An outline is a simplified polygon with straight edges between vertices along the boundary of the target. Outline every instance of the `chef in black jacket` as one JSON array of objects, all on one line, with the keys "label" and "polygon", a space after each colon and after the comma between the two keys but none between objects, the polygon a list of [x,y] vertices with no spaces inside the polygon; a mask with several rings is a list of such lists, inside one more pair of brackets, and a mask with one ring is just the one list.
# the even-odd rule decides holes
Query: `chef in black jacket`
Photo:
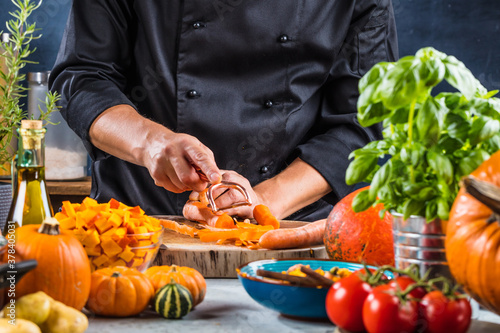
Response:
[{"label": "chef in black jacket", "polygon": [[[335,202],[354,189],[344,184],[349,153],[372,140],[380,138],[380,127],[362,128],[355,119],[359,80],[376,62],[397,60],[397,40],[391,0],[256,0],[252,1],[234,0],[87,0],[74,1],[58,56],[50,78],[51,90],[61,92],[62,114],[70,126],[82,139],[92,159],[92,196],[102,203],[113,198],[130,205],[139,205],[149,214],[180,214],[190,192],[203,190],[207,185],[195,170],[200,169],[214,184],[222,179],[239,182],[247,187],[254,202],[267,205],[276,217],[310,221],[326,217]],[[241,207],[228,212],[251,218],[251,207]],[[220,200],[233,200],[229,195]]]}]

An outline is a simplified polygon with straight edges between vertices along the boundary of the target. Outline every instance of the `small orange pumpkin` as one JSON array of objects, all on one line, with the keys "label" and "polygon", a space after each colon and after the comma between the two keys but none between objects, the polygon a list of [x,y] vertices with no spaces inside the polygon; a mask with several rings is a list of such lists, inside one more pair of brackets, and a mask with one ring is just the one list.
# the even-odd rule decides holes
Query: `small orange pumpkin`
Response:
[{"label": "small orange pumpkin", "polygon": [[16,261],[33,259],[37,260],[37,267],[25,275],[16,285],[16,298],[39,291],[43,291],[52,298],[76,309],[81,310],[88,299],[90,288],[90,264],[86,253],[82,245],[71,233],[59,229],[59,222],[54,218],[48,218],[40,225],[26,225],[15,229],[15,251]]},{"label": "small orange pumpkin", "polygon": [[382,220],[378,214],[383,208],[382,203],[361,212],[354,212],[352,206],[353,199],[360,192],[368,189],[370,187],[364,187],[347,195],[336,204],[328,216],[324,236],[324,242],[327,253],[330,259],[353,262],[364,262],[370,265],[394,265],[394,247],[392,229],[392,215],[386,212]]},{"label": "small orange pumpkin", "polygon": [[89,298],[86,306],[88,310],[98,315],[118,317],[124,317],[136,315],[143,311],[148,305],[153,296],[155,291],[150,281],[144,274],[135,269],[121,266],[98,269],[91,274],[91,288]]},{"label": "small orange pumpkin", "polygon": [[500,285],[497,281],[500,277],[499,255],[500,245],[500,176],[499,168],[500,162],[500,150],[481,164],[469,177],[465,178],[451,209],[447,228],[445,246],[447,260],[452,274],[456,281],[477,301],[485,307],[500,315]]},{"label": "small orange pumpkin", "polygon": [[206,282],[203,276],[196,269],[188,267],[174,265],[170,266],[164,265],[166,266],[153,266],[147,269],[144,274],[151,280],[156,292],[165,285],[171,282],[171,279],[185,287],[190,291],[193,298],[193,307],[203,301],[206,293]]}]

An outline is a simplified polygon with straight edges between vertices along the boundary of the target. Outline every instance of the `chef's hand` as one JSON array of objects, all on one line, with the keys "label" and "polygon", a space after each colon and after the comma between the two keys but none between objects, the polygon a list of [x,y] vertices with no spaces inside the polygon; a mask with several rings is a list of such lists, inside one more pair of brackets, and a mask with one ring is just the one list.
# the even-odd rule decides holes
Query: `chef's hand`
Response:
[{"label": "chef's hand", "polygon": [[179,193],[190,190],[201,191],[206,188],[209,182],[213,184],[221,182],[221,173],[215,162],[213,152],[193,136],[181,133],[166,132],[148,147],[146,153],[149,158],[145,159],[145,165],[154,181],[157,186],[160,186],[172,192]]},{"label": "chef's hand", "polygon": [[[190,190],[202,191],[209,183],[218,183],[221,179],[221,172],[216,165],[212,151],[194,137],[186,134],[176,133],[158,123],[139,115],[135,109],[128,105],[117,105],[106,110],[98,116],[91,126],[89,133],[92,143],[98,148],[121,159],[147,168],[156,185],[163,187],[172,192],[178,193]],[[200,170],[209,179],[201,179],[196,169]]]},{"label": "chef's hand", "polygon": [[[224,170],[222,176],[222,181],[226,181],[236,183],[244,187],[251,200],[252,204],[251,206],[242,206],[223,210],[220,213],[224,212],[232,216],[237,216],[241,218],[253,218],[253,208],[261,202],[259,195],[255,192],[246,178],[234,171],[228,171]],[[228,207],[239,202],[245,201],[245,197],[242,193],[235,189],[225,187],[221,187],[213,190],[213,196],[217,207]],[[189,199],[195,201],[200,201],[200,193],[194,190],[190,195]]]}]

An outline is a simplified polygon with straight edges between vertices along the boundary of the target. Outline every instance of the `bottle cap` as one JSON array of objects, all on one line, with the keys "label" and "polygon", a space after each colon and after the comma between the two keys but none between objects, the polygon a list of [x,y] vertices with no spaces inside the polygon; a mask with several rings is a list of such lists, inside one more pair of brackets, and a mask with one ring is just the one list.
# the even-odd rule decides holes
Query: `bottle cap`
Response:
[{"label": "bottle cap", "polygon": [[45,71],[41,72],[29,72],[27,76],[28,81],[33,83],[42,84],[47,84],[49,79],[50,73],[50,71]]},{"label": "bottle cap", "polygon": [[41,120],[22,120],[21,123],[21,128],[26,129],[41,129],[43,128],[43,124]]}]

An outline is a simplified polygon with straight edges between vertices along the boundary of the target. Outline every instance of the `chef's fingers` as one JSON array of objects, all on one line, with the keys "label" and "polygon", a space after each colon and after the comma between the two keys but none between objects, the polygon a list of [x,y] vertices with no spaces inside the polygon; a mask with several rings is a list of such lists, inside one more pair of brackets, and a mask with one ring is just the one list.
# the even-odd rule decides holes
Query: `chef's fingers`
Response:
[{"label": "chef's fingers", "polygon": [[208,208],[197,201],[188,201],[183,208],[183,215],[186,219],[201,222],[205,222],[211,226],[215,226],[215,224],[219,216],[215,214]]},{"label": "chef's fingers", "polygon": [[149,170],[150,174],[154,181],[156,185],[164,188],[169,191],[176,193],[181,193],[189,189],[178,178],[174,169],[170,164],[158,163],[153,163]]},{"label": "chef's fingers", "polygon": [[196,191],[192,191],[189,196],[189,200],[192,201],[200,201],[200,192]]},{"label": "chef's fingers", "polygon": [[189,162],[193,165],[201,180],[206,181],[210,183],[215,184],[220,182],[222,178],[222,174],[215,161],[214,155],[212,151],[207,147],[199,142],[199,145],[193,145],[186,148],[186,157]]}]

